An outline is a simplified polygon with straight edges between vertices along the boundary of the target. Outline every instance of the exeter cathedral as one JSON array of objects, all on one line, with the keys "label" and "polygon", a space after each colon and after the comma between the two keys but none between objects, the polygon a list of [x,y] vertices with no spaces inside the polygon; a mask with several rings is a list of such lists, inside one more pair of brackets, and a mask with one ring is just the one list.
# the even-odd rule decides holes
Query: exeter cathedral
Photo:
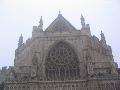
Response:
[{"label": "exeter cathedral", "polygon": [[84,18],[81,14],[81,29],[77,29],[64,18],[61,13],[59,13],[56,19],[44,30],[43,29],[43,21],[41,16],[41,18],[38,26],[33,26],[32,37],[25,41],[24,43],[22,34],[19,38],[18,47],[15,51],[14,67],[9,67],[8,69],[4,67],[0,70],[0,74],[1,90],[120,90],[120,71],[117,65],[114,61],[111,46],[107,45],[105,37],[103,32],[101,30],[101,35],[100,33],[101,38],[99,39],[95,36],[90,34],[92,33],[91,32],[89,24],[86,24]]}]

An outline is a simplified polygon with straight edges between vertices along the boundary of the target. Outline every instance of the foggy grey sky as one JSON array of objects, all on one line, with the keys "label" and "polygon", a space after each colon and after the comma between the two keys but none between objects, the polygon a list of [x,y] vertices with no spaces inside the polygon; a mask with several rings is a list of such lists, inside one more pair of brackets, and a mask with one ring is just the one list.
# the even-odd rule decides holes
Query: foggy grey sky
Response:
[{"label": "foggy grey sky", "polygon": [[108,44],[112,47],[114,58],[115,61],[119,63],[119,68],[120,66],[120,18],[120,0],[0,0],[0,68],[3,66],[9,66],[14,65],[14,52],[17,47],[19,37],[22,32],[24,39],[25,43],[26,39],[30,38],[32,33],[32,28],[34,25],[38,25],[39,20],[41,16],[43,16],[43,20],[44,28],[45,30],[49,24],[57,17],[59,9],[60,9],[63,16],[74,26],[78,29],[82,28],[81,27],[80,18],[82,13],[86,20],[87,21],[85,22],[90,24],[91,30],[92,35],[96,35],[99,39],[100,38],[100,34],[101,30],[102,30],[106,37],[107,43]]}]

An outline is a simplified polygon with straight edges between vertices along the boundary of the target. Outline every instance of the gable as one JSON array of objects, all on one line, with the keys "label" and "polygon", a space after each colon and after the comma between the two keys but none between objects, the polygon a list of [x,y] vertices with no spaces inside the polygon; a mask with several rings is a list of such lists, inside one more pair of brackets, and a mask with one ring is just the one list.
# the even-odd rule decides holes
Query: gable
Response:
[{"label": "gable", "polygon": [[70,24],[60,13],[57,18],[51,23],[45,31],[60,31],[58,32],[67,31],[71,31],[76,30],[75,27],[72,26],[72,24]]}]

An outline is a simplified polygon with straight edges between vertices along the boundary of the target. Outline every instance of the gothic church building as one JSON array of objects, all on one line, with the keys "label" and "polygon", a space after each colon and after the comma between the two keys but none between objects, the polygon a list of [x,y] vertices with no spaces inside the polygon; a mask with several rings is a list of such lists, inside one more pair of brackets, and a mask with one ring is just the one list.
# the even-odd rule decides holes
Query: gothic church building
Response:
[{"label": "gothic church building", "polygon": [[7,71],[6,76],[4,82],[4,90],[120,90],[120,77],[118,73],[116,68],[117,68],[116,64],[114,61],[111,46],[107,45],[105,37],[102,31],[101,34],[101,39],[99,40],[96,36],[92,36],[91,33],[89,24],[86,24],[84,18],[81,14],[81,22],[82,28],[79,30],[77,29],[72,25],[63,17],[61,13],[59,13],[57,17],[47,28],[48,29],[43,30],[43,25],[42,16],[41,18],[38,26],[33,26],[32,37],[28,39],[24,44],[23,41],[23,36],[21,35],[19,39],[18,46],[18,47],[15,51],[14,67],[12,67],[8,70]]}]

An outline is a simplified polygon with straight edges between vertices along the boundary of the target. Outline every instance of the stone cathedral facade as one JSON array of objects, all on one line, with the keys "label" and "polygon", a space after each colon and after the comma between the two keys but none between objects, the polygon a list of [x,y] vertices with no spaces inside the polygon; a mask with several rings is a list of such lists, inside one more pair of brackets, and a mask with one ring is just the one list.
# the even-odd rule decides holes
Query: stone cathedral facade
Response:
[{"label": "stone cathedral facade", "polygon": [[101,37],[100,41],[96,36],[91,35],[90,27],[88,23],[87,25],[84,18],[81,14],[81,22],[82,28],[79,30],[77,29],[72,25],[63,17],[61,13],[59,13],[56,19],[49,25],[47,29],[43,30],[43,25],[42,16],[41,18],[38,26],[33,26],[32,37],[28,39],[24,44],[23,41],[23,36],[21,35],[19,39],[18,46],[18,47],[15,51],[14,67],[9,68],[6,73],[5,75],[4,86],[4,90],[120,90],[120,77],[118,73],[116,68],[117,68],[116,64],[114,61],[111,46],[107,45],[105,37],[102,31],[101,33]]}]

